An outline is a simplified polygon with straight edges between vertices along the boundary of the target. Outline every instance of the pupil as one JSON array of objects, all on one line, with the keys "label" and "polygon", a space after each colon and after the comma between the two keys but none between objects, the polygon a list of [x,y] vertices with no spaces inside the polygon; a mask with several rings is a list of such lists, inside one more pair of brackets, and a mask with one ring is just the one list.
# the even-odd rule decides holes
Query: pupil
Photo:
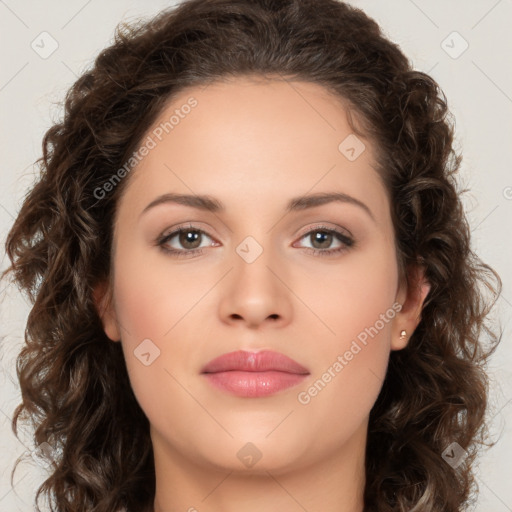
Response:
[{"label": "pupil", "polygon": [[198,242],[200,234],[196,231],[186,231],[181,233],[180,238],[180,243],[186,247],[190,248],[194,248],[197,247],[197,244],[192,247],[191,247],[186,244],[194,243],[194,241]]},{"label": "pupil", "polygon": [[[317,232],[315,237],[315,241],[313,242],[318,242],[322,243],[321,237],[326,237],[326,241],[325,238],[323,241],[325,246],[329,246],[331,241],[332,235],[328,233],[322,232]],[[320,247],[323,248],[324,248],[324,246]],[[324,242],[328,241],[327,242],[327,243]]]}]

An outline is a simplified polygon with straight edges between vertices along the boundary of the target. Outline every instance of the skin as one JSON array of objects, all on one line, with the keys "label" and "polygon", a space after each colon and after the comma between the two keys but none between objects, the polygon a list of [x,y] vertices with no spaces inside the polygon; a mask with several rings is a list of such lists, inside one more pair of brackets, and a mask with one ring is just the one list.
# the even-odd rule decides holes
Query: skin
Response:
[{"label": "skin", "polygon": [[[399,278],[388,194],[375,168],[374,149],[368,140],[358,137],[367,147],[354,162],[347,159],[337,147],[352,132],[342,102],[317,84],[245,77],[181,91],[155,121],[153,129],[194,96],[199,104],[173,128],[125,179],[130,180],[118,204],[114,234],[112,301],[106,301],[106,287],[96,289],[96,300],[108,338],[121,342],[131,383],[138,401],[150,421],[156,473],[155,511],[294,511],[359,512],[363,510],[364,458],[369,414],[381,388],[391,350],[402,350],[420,320],[421,307],[429,289],[420,270],[412,268],[409,288]],[[263,398],[240,398],[210,386],[200,368],[216,356],[239,349],[252,350],[268,349],[283,353],[306,367],[310,373],[302,384]],[[350,348],[352,341],[397,303],[403,306],[353,358],[307,404],[299,403],[298,393],[311,387]],[[289,199],[307,194],[335,191],[345,193],[366,204],[372,215],[356,204],[336,202],[288,213],[284,210]],[[140,214],[156,197],[167,192],[213,196],[226,205],[224,212],[210,212],[175,203],[163,203]],[[203,253],[180,259],[164,253],[155,240],[188,222],[205,233],[195,246],[176,236],[166,244],[182,252],[201,245]],[[354,244],[331,256],[313,255],[307,247],[326,251],[344,246],[335,236],[319,245],[311,232],[319,223],[352,237]],[[235,251],[248,235],[255,239],[264,252],[250,264]],[[133,354],[144,339],[150,339],[161,353],[148,367]],[[236,454],[250,441],[262,456],[251,468],[243,464]]]}]

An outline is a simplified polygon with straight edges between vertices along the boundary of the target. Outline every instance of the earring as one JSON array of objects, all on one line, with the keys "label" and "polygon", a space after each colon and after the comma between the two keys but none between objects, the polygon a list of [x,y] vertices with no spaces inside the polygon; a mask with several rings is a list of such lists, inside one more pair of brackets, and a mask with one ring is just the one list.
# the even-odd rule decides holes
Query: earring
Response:
[{"label": "earring", "polygon": [[400,339],[402,340],[406,338],[407,334],[408,333],[404,330],[402,330],[400,334]]}]

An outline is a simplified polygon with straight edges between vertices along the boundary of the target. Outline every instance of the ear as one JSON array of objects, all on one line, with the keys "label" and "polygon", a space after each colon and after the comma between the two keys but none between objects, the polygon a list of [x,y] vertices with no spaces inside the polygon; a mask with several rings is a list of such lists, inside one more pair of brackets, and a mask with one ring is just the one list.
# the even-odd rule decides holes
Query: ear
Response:
[{"label": "ear", "polygon": [[[432,287],[425,277],[424,268],[418,265],[415,265],[408,268],[407,273],[408,279],[404,277],[401,281],[397,294],[396,301],[403,306],[395,317],[392,331],[391,350],[400,350],[406,347],[411,336],[421,320],[421,313],[425,299]],[[402,336],[402,331],[406,332],[405,336]]]},{"label": "ear", "polygon": [[117,318],[113,304],[113,298],[109,284],[105,282],[102,282],[95,286],[93,292],[95,305],[102,322],[105,333],[110,340],[115,341],[120,341],[121,336],[118,327]]}]

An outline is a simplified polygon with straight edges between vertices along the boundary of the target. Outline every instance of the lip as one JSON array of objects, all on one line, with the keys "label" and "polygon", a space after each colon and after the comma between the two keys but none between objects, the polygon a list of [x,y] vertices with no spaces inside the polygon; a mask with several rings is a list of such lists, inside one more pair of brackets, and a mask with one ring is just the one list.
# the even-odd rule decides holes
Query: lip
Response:
[{"label": "lip", "polygon": [[257,352],[237,351],[221,355],[208,363],[202,368],[201,372],[214,387],[241,397],[261,397],[271,395],[300,383],[311,373],[305,367],[283,354],[268,350]]}]

